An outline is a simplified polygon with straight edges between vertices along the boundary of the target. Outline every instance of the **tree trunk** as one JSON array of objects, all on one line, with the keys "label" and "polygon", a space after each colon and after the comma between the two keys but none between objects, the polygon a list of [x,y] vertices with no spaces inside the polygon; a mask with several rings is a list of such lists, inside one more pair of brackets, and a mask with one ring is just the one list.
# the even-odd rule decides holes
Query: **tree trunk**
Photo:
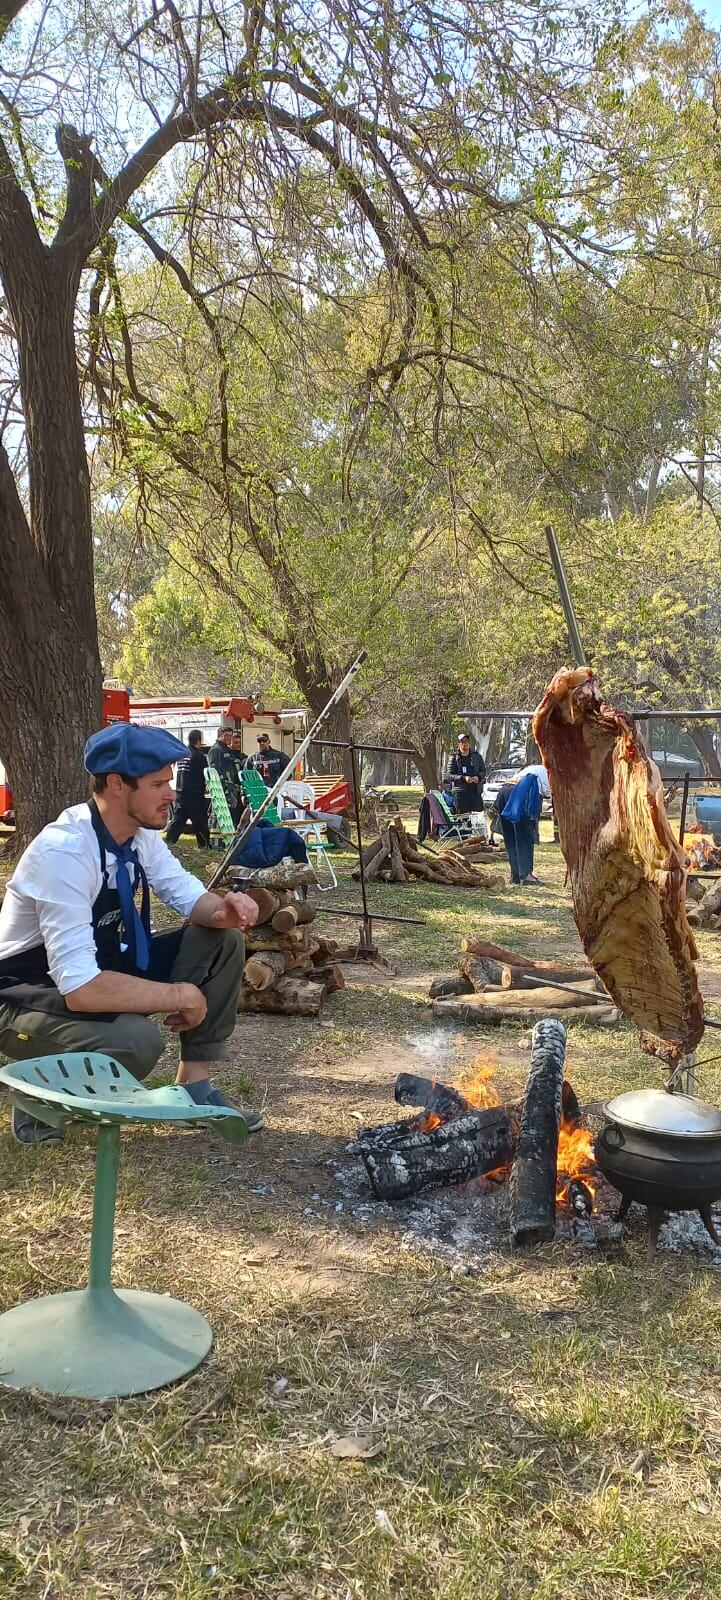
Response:
[{"label": "tree trunk", "polygon": [[704,764],[706,775],[710,777],[721,778],[721,762],[715,748],[714,739],[711,729],[698,724],[690,724],[687,731]]},{"label": "tree trunk", "polygon": [[[329,714],[320,733],[320,743],[312,745],[308,753],[312,763],[312,770],[321,773],[342,773],[347,782],[352,783],[352,770],[349,752],[329,745],[323,747],[322,739],[347,743],[351,736],[351,711],[349,698],[346,692]],[[311,647],[307,654],[300,645],[295,648],[291,646],[289,656],[294,676],[306,700],[314,720],[319,716],[333,693],[332,674],[318,652]]]},{"label": "tree trunk", "polygon": [[439,779],[439,749],[437,740],[433,738],[425,740],[420,748],[416,747],[413,758],[420,776],[425,791],[438,789]]},{"label": "tree trunk", "polygon": [[0,198],[6,229],[0,231],[0,266],[19,351],[20,380],[27,441],[28,508],[23,507],[6,453],[0,446],[0,530],[2,534],[3,574],[0,589],[0,622],[4,647],[0,653],[0,751],[12,786],[17,820],[17,844],[21,847],[65,806],[83,799],[88,789],[82,761],[84,742],[101,721],[102,681],[93,590],[93,557],[89,486],[73,331],[73,314],[79,274],[44,248],[34,231],[29,232],[21,202],[4,192]]}]

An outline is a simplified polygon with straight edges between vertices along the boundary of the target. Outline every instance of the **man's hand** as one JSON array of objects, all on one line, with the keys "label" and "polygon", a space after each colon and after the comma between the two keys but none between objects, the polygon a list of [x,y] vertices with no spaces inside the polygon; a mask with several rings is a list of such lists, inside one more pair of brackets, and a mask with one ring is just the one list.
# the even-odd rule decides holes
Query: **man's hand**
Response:
[{"label": "man's hand", "polygon": [[241,892],[231,891],[224,898],[222,904],[212,915],[212,926],[221,929],[225,928],[245,930],[251,927],[256,923],[258,916],[258,906],[254,900]]},{"label": "man's hand", "polygon": [[206,999],[201,990],[196,985],[189,983],[174,985],[177,996],[177,1008],[165,1016],[165,1025],[177,1032],[184,1032],[197,1027],[205,1018],[207,1011]]}]

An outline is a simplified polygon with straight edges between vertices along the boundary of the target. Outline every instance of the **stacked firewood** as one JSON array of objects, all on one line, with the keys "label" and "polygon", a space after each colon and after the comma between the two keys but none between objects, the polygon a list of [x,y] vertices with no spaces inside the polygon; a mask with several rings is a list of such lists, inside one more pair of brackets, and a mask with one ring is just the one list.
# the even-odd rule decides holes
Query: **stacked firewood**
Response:
[{"label": "stacked firewood", "polygon": [[497,865],[504,863],[504,852],[498,847],[478,836],[474,836],[452,845],[442,843],[441,848],[443,857],[460,858],[467,863],[479,863]]},{"label": "stacked firewood", "polygon": [[[364,874],[366,881],[376,879],[387,882],[404,883],[418,879],[447,886],[487,889],[499,888],[505,879],[502,873],[480,872],[457,851],[449,851],[443,854],[421,850],[408,835],[399,815],[379,825],[379,836],[363,849]],[[355,867],[352,875],[355,880],[360,877],[360,869]]]},{"label": "stacked firewood", "polygon": [[336,959],[339,949],[337,942],[317,935],[313,926],[317,909],[310,901],[294,899],[288,891],[243,885],[243,891],[254,899],[259,909],[258,921],[245,936],[246,958],[237,1010],[243,1012],[308,1015],[319,1015],[328,994],[345,986],[345,980]]},{"label": "stacked firewood", "polygon": [[714,881],[710,887],[705,887],[699,878],[687,878],[687,899],[695,901],[688,910],[688,921],[693,927],[716,929],[721,928],[721,881]]},{"label": "stacked firewood", "polygon": [[590,1022],[597,1026],[618,1021],[618,1013],[584,955],[561,962],[535,960],[480,938],[463,938],[456,973],[435,979],[429,992],[435,1016],[452,1018],[462,1025],[490,1026],[512,1021],[530,1025],[549,1015],[562,1014],[564,1021]]}]

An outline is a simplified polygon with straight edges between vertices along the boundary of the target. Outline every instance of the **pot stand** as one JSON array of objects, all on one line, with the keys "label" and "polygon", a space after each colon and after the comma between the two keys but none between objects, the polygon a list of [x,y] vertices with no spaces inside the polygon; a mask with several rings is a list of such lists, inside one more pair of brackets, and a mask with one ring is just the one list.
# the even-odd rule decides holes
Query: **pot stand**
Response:
[{"label": "pot stand", "polygon": [[[656,1254],[660,1229],[663,1221],[670,1209],[647,1204],[646,1209],[648,1221],[648,1260],[653,1261]],[[706,1230],[715,1245],[720,1245],[721,1241],[712,1218],[711,1206],[696,1207]],[[615,1217],[615,1221],[622,1222],[625,1218],[634,1202],[631,1196],[624,1195]]]},{"label": "pot stand", "polygon": [[197,1106],[180,1085],[147,1091],[119,1064],[99,1054],[68,1054],[61,1058],[42,1058],[16,1063],[0,1071],[12,1103],[60,1128],[72,1120],[97,1123],[97,1145],[88,1285],[85,1289],[44,1296],[18,1305],[0,1316],[0,1385],[19,1390],[32,1388],[51,1394],[93,1399],[105,1399],[142,1393],[175,1382],[197,1367],[212,1347],[212,1326],[194,1307],[161,1294],[112,1288],[111,1271],[121,1124],[125,1122],[159,1121],[190,1125],[214,1122],[219,1132],[236,1145],[248,1135],[245,1121],[231,1109]]}]

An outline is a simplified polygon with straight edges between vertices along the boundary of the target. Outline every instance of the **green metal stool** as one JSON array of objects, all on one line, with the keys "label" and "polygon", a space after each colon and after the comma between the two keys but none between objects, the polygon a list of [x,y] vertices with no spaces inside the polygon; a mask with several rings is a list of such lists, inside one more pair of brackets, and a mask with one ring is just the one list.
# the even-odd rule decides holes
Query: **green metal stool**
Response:
[{"label": "green metal stool", "polygon": [[111,1287],[111,1267],[121,1126],[128,1123],[159,1122],[193,1126],[214,1123],[220,1135],[236,1146],[243,1143],[249,1130],[242,1116],[231,1108],[197,1105],[180,1084],[148,1090],[121,1065],[104,1054],[70,1053],[19,1061],[0,1069],[0,1084],[6,1087],[11,1103],[57,1128],[73,1122],[96,1123],[98,1130],[88,1286],[82,1290],[50,1295],[18,1305],[0,1316],[0,1384],[15,1389],[36,1388],[50,1394],[87,1398],[109,1398],[141,1393],[172,1383],[196,1368],[212,1345],[212,1328],[197,1310],[165,1295]]}]

